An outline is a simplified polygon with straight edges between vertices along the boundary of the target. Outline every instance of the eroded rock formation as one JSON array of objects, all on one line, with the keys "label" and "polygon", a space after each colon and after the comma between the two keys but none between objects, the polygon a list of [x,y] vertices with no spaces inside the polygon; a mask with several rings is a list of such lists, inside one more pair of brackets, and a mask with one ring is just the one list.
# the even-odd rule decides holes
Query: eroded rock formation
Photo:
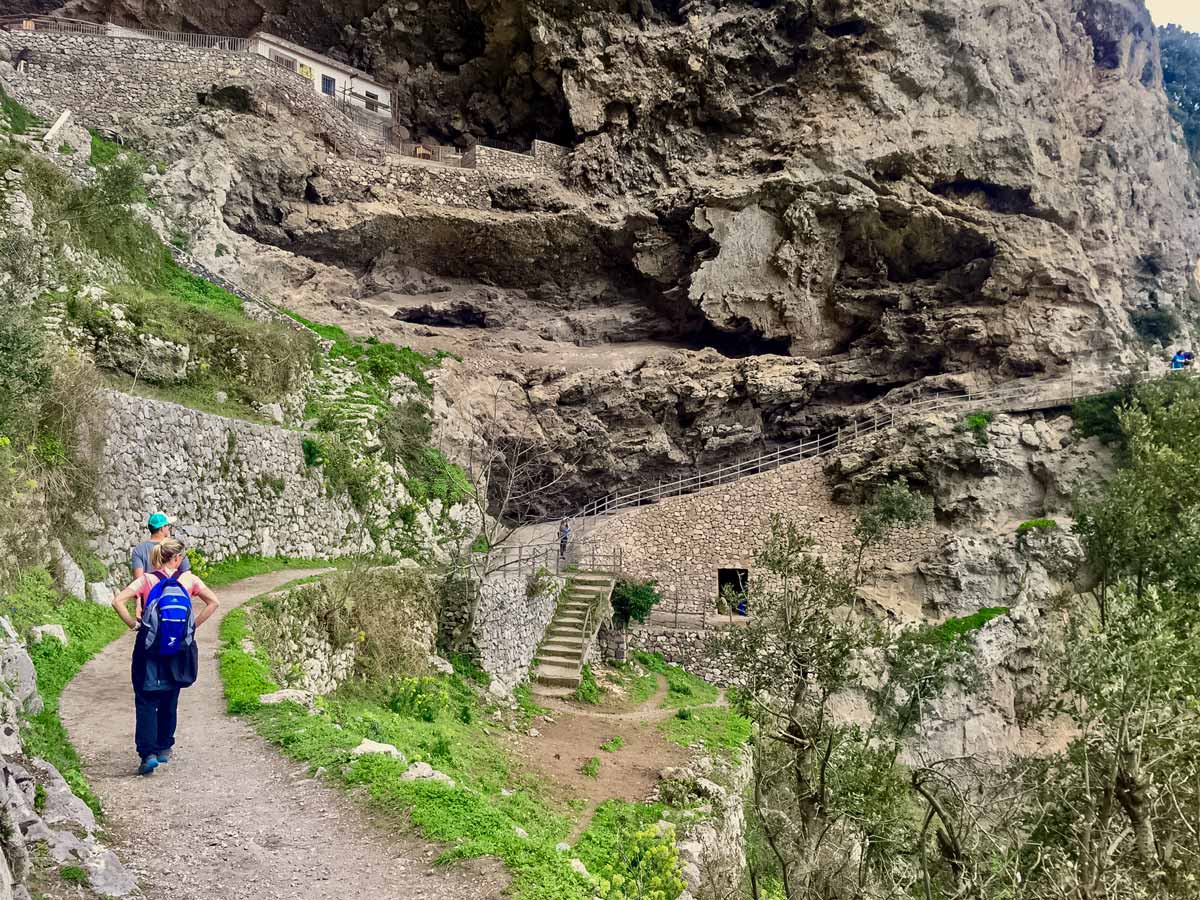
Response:
[{"label": "eroded rock formation", "polygon": [[[536,134],[572,144],[567,188],[525,179],[501,179],[465,206],[363,178],[349,189],[330,179],[334,161],[321,142],[274,110],[274,120],[212,113],[177,134],[170,190],[185,188],[177,205],[213,264],[271,291],[312,317],[465,356],[450,378],[466,396],[503,380],[530,397],[523,409],[582,472],[566,498],[572,503],[700,461],[799,437],[848,418],[855,407],[911,385],[978,384],[1120,363],[1141,347],[1129,314],[1158,310],[1186,323],[1200,300],[1198,182],[1162,89],[1157,37],[1141,0],[1006,0],[983,7],[967,0],[678,3],[665,0],[421,0],[391,4],[318,0],[250,4],[74,0],[70,12],[162,27],[245,32],[261,24],[369,67],[398,86],[397,123],[412,133],[465,144],[487,137],[526,140]],[[791,372],[783,400],[741,386],[747,358]],[[652,403],[657,371],[673,380]],[[217,243],[236,250],[223,261],[212,256]]]}]

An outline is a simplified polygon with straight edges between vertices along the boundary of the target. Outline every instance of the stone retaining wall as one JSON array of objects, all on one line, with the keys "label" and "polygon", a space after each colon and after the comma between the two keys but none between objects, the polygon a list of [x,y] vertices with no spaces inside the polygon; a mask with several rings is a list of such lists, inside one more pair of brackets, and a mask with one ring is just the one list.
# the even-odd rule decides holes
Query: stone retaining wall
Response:
[{"label": "stone retaining wall", "polygon": [[[677,599],[682,613],[695,614],[707,609],[715,612],[719,568],[747,569],[754,578],[753,558],[769,538],[773,515],[792,521],[816,542],[815,550],[832,559],[851,541],[856,507],[834,503],[822,459],[810,459],[689,495],[664,499],[655,504],[619,513],[598,524],[588,537],[609,548],[623,550],[625,572],[632,577],[655,579],[672,610]],[[899,563],[914,562],[925,558],[937,549],[939,536],[933,522],[896,532],[870,556]]]},{"label": "stone retaining wall", "polygon": [[632,625],[627,630],[602,629],[598,642],[600,652],[606,662],[623,662],[635,651],[661,654],[666,661],[719,686],[736,685],[736,672],[731,660],[711,652],[710,641],[720,630],[680,629],[650,625]]},{"label": "stone retaining wall", "polygon": [[242,554],[329,558],[368,552],[374,545],[346,496],[330,496],[319,470],[308,467],[303,456],[302,433],[208,414],[169,403],[109,392],[105,445],[101,455],[96,507],[101,511],[101,523],[94,537],[96,553],[110,568],[115,582],[126,583],[130,546],[145,539],[147,514],[162,509],[178,518],[177,532],[189,546],[200,547],[212,560]]},{"label": "stone retaining wall", "polygon": [[15,53],[26,47],[33,53],[24,74],[14,74],[10,80],[18,99],[52,119],[64,108],[71,108],[81,123],[104,130],[136,117],[164,125],[178,125],[191,119],[201,107],[201,98],[216,87],[237,86],[246,88],[257,103],[284,105],[293,115],[310,120],[317,134],[324,134],[342,150],[370,151],[371,141],[324,96],[314,91],[311,84],[256,54],[192,48],[182,44],[143,39],[45,32],[0,31],[0,40]]},{"label": "stone retaining wall", "polygon": [[[509,693],[526,678],[538,648],[554,615],[559,597],[566,583],[564,578],[551,575],[540,575],[527,571],[503,571],[489,574],[479,588],[480,598],[471,633],[464,648],[493,679],[493,690],[497,693]],[[439,641],[445,646],[454,634],[467,626],[469,613],[467,607],[474,587],[462,585],[455,598],[444,600],[439,613]]]},{"label": "stone retaining wall", "polygon": [[399,192],[414,194],[439,205],[458,206],[486,209],[492,206],[490,188],[493,178],[474,169],[424,163],[414,159],[388,154],[381,162],[367,164],[344,158],[330,158],[323,166],[322,177],[311,181],[310,186],[320,199],[329,202],[365,201],[390,197]]},{"label": "stone retaining wall", "polygon": [[463,165],[480,171],[513,176],[546,176],[556,178],[560,177],[563,162],[568,152],[567,148],[541,141],[535,141],[530,154],[477,145],[466,152],[463,158]]}]

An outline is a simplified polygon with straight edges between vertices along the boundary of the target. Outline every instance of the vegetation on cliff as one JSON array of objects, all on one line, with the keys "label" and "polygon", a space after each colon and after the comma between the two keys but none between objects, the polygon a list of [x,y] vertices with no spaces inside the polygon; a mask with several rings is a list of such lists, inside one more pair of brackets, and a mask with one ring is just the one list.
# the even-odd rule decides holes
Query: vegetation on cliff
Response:
[{"label": "vegetation on cliff", "polygon": [[1172,112],[1182,125],[1187,142],[1194,159],[1200,164],[1200,35],[1186,30],[1177,25],[1172,24],[1158,29],[1161,43],[1165,89],[1172,103]]}]

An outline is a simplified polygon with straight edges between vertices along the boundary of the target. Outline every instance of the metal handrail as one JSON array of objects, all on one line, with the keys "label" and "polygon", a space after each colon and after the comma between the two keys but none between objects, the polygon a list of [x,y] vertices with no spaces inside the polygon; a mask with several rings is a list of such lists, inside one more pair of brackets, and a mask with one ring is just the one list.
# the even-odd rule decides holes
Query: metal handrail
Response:
[{"label": "metal handrail", "polygon": [[92,35],[115,38],[141,39],[183,44],[197,49],[218,50],[240,53],[250,52],[251,40],[234,36],[126,27],[108,23],[97,23],[81,20],[48,16],[12,16],[0,17],[0,29],[12,32],[43,32]]},{"label": "metal handrail", "polygon": [[939,393],[925,400],[915,400],[862,422],[857,421],[831,432],[794,444],[788,445],[687,476],[681,474],[676,480],[618,495],[608,495],[593,501],[569,518],[578,523],[577,528],[585,530],[590,521],[623,509],[653,504],[662,499],[695,493],[706,488],[729,483],[806,459],[826,456],[845,446],[886,429],[912,416],[968,407],[993,406],[1025,406],[1032,403],[1042,406],[1066,405],[1082,398],[1106,392],[1119,384],[1120,378],[1108,379],[1102,388],[1077,391],[1073,376],[1065,390],[1061,388],[1045,389],[1058,382],[1043,382],[1036,386],[1016,385],[982,391],[944,396]]}]

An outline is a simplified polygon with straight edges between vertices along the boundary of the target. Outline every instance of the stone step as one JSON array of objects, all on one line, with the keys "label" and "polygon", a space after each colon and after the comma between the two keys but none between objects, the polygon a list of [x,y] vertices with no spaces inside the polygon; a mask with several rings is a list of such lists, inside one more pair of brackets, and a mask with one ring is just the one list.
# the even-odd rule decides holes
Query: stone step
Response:
[{"label": "stone step", "polygon": [[537,682],[543,685],[554,687],[578,688],[581,678],[580,670],[572,666],[547,664],[548,663],[538,665],[535,671],[535,677]]},{"label": "stone step", "polygon": [[582,652],[583,640],[581,634],[574,637],[547,637],[541,646],[546,649],[573,651]]},{"label": "stone step", "polygon": [[540,664],[546,664],[554,666],[579,666],[583,660],[583,653],[567,653],[562,650],[539,650],[538,654],[534,660]]},{"label": "stone step", "polygon": [[561,627],[574,628],[577,630],[582,630],[588,618],[582,614],[577,615],[571,614],[565,615],[559,614],[552,620],[551,625]]},{"label": "stone step", "polygon": [[540,684],[535,680],[531,682],[530,689],[531,694],[537,697],[552,699],[564,699],[572,695],[575,689],[570,687],[554,686]]}]

